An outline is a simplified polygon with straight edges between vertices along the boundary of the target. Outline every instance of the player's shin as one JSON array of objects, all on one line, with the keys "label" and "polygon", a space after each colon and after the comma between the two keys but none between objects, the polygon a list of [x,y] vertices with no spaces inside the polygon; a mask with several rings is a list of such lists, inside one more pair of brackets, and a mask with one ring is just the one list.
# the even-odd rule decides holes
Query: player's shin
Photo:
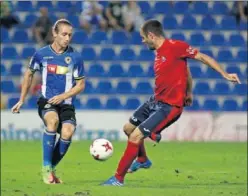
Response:
[{"label": "player's shin", "polygon": [[142,163],[147,161],[147,157],[144,143],[144,140],[142,140],[139,146],[139,148],[137,160],[138,162]]},{"label": "player's shin", "polygon": [[123,181],[128,169],[131,165],[133,161],[137,156],[138,155],[139,145],[141,144],[134,143],[130,141],[128,141],[127,147],[119,163],[115,176],[120,182],[124,182]]},{"label": "player's shin", "polygon": [[56,138],[56,132],[46,131],[48,130],[44,131],[43,136],[43,166],[53,167],[52,166],[52,159],[54,146]]},{"label": "player's shin", "polygon": [[62,159],[68,150],[71,143],[71,140],[67,140],[60,138],[56,144],[53,152],[52,163],[52,167],[55,168],[55,167]]}]

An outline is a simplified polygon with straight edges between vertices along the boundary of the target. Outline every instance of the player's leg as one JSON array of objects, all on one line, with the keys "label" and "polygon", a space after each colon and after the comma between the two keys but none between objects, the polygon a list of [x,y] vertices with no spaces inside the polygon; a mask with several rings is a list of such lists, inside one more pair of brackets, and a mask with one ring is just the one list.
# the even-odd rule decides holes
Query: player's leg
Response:
[{"label": "player's leg", "polygon": [[118,165],[115,176],[112,177],[105,182],[104,181],[103,185],[118,186],[122,186],[124,181],[124,178],[128,170],[134,160],[137,156],[138,155],[139,147],[140,144],[144,138],[144,136],[142,132],[140,131],[138,127],[129,135],[127,146],[125,151]]},{"label": "player's leg", "polygon": [[[141,123],[139,127],[143,134],[147,137],[149,136],[150,138],[158,136],[163,129],[169,126],[178,119],[182,111],[182,108],[174,107],[167,104],[159,104],[156,108],[158,109],[146,120],[142,123]],[[132,165],[129,169],[130,173],[134,172],[141,168],[148,168],[152,165],[151,164],[150,160],[147,158],[146,154],[139,154],[138,158],[137,159]]]},{"label": "player's leg", "polygon": [[52,161],[53,151],[56,139],[56,131],[59,120],[57,113],[58,112],[53,111],[49,111],[48,113],[47,111],[43,118],[46,125],[46,129],[43,134],[43,181],[48,184],[55,183],[53,176],[51,175],[52,171]]},{"label": "player's leg", "polygon": [[75,132],[76,127],[76,123],[75,110],[73,106],[69,105],[63,105],[60,109],[60,119],[62,126],[61,125],[61,130],[60,137],[57,142],[54,149],[52,161],[53,173],[57,182],[57,183],[61,183],[61,179],[60,181],[59,178],[56,177],[55,172],[55,168],[65,155],[67,152],[70,146],[72,137],[74,132]]}]

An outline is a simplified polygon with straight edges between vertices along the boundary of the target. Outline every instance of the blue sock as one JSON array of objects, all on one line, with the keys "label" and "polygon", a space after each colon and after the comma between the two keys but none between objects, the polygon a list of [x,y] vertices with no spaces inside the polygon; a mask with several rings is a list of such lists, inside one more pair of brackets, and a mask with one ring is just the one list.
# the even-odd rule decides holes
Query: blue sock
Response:
[{"label": "blue sock", "polygon": [[52,161],[52,166],[55,167],[62,159],[66,153],[71,143],[71,140],[65,140],[61,138],[60,138],[57,143],[54,149]]},{"label": "blue sock", "polygon": [[52,167],[52,159],[54,146],[56,138],[56,132],[50,132],[46,130],[43,134],[43,166],[48,166]]}]

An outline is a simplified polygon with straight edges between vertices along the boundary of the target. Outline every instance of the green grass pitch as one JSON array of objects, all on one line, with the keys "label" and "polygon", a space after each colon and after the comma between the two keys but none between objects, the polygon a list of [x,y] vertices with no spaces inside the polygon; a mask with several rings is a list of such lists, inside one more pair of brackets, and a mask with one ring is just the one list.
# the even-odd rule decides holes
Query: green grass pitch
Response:
[{"label": "green grass pitch", "polygon": [[114,148],[114,153],[112,158],[105,162],[97,162],[90,156],[89,151],[90,141],[82,141],[73,143],[68,153],[57,169],[58,174],[64,182],[64,184],[56,185],[46,185],[42,183],[40,174],[41,164],[41,142],[2,141],[1,146],[1,196],[72,196],[74,195],[83,196],[167,196],[230,196],[228,195],[247,196],[247,143],[169,143],[161,143],[154,148],[150,142],[146,143],[147,151],[150,158],[153,162],[152,168],[145,170],[141,170],[133,174],[127,174],[125,182],[125,187],[104,187],[98,185],[114,174],[118,162],[125,148],[126,142],[113,142]]}]

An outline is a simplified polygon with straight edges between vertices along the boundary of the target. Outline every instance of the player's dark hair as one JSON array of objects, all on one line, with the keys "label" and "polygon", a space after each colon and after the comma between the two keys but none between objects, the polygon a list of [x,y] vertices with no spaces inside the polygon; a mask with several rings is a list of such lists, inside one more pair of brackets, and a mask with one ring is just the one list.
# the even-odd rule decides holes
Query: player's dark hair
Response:
[{"label": "player's dark hair", "polygon": [[157,36],[164,36],[163,26],[162,25],[159,21],[154,19],[149,19],[151,20],[148,20],[144,23],[142,27],[142,31],[144,32],[145,36],[147,36],[149,32],[153,33]]},{"label": "player's dark hair", "polygon": [[72,27],[72,25],[68,20],[64,19],[60,19],[56,21],[53,26],[53,30],[57,33],[59,32],[59,26],[62,24],[64,24]]}]

